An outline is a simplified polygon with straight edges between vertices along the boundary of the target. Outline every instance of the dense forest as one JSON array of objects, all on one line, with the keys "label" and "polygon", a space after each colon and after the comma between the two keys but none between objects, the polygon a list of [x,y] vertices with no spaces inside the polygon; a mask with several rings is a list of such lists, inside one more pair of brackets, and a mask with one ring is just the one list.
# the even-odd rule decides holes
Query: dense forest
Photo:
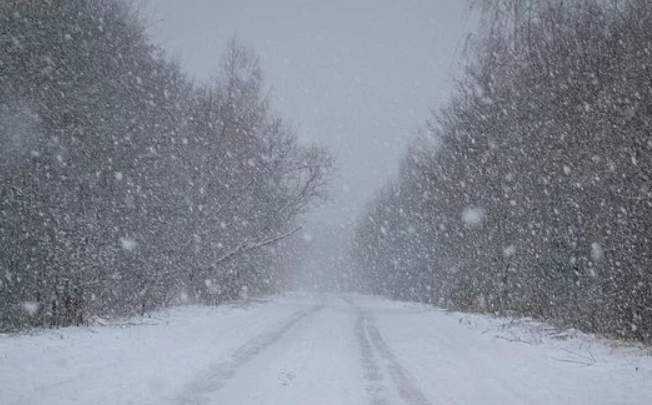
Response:
[{"label": "dense forest", "polygon": [[298,144],[294,128],[273,110],[259,60],[251,50],[232,41],[210,83],[195,83],[147,37],[146,24],[129,2],[118,0],[13,0],[0,2],[0,330],[13,330],[27,326],[50,326],[80,323],[93,315],[142,313],[178,301],[216,303],[250,292],[273,292],[284,282],[284,264],[291,260],[292,236],[300,228],[299,217],[323,196],[333,163],[329,152],[320,147]]},{"label": "dense forest", "polygon": [[652,3],[647,0],[538,0],[476,1],[482,16],[482,31],[467,44],[462,72],[447,104],[433,112],[422,133],[403,157],[399,176],[378,192],[358,221],[352,255],[358,268],[357,289],[402,299],[428,302],[453,309],[536,317],[587,331],[635,340],[652,341],[652,31]]}]

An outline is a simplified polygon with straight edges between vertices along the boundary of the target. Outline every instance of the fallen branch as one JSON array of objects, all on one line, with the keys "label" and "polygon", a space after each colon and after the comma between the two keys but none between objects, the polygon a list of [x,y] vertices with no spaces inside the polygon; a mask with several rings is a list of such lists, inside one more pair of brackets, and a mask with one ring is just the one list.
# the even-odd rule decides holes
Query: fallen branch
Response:
[{"label": "fallen branch", "polygon": [[588,354],[588,356],[577,352],[574,352],[570,350],[564,348],[563,350],[572,356],[578,357],[584,360],[588,363],[593,364],[597,363],[596,359],[595,358],[588,348],[586,350]]},{"label": "fallen branch", "polygon": [[499,339],[505,340],[511,342],[523,343],[531,345],[534,345],[535,343],[530,341],[524,340],[520,338],[517,337],[513,338],[508,338],[503,336],[497,335],[496,338]]},{"label": "fallen branch", "polygon": [[590,363],[582,361],[569,359],[563,359],[552,357],[553,360],[556,360],[562,362],[577,364],[585,366],[590,366],[594,364],[595,363]]}]

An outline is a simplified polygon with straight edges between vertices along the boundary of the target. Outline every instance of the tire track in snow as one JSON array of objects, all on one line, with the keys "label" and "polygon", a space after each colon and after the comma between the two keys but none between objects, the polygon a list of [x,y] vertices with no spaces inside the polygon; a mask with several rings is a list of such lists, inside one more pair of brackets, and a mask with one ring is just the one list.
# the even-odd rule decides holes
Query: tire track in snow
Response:
[{"label": "tire track in snow", "polygon": [[209,402],[211,394],[221,389],[237,372],[241,368],[277,341],[296,324],[323,308],[323,303],[306,310],[295,313],[290,319],[271,331],[266,331],[255,337],[237,349],[225,360],[217,363],[202,372],[193,380],[186,384],[182,390],[172,399],[172,403],[182,405],[202,405]]},{"label": "tire track in snow", "polygon": [[417,385],[412,375],[400,363],[394,353],[386,343],[382,337],[376,325],[375,317],[370,313],[363,312],[362,314],[366,321],[366,328],[371,341],[379,354],[386,360],[388,369],[400,396],[407,405],[431,405]]},{"label": "tire track in snow", "polygon": [[412,375],[400,363],[397,357],[383,339],[377,326],[374,315],[363,310],[346,297],[341,298],[356,308],[358,313],[355,329],[355,333],[359,341],[365,378],[367,382],[367,391],[370,395],[372,405],[383,405],[388,404],[386,391],[381,382],[384,378],[376,358],[376,353],[386,362],[387,368],[401,398],[407,405],[432,405],[418,387]]},{"label": "tire track in snow", "polygon": [[364,326],[365,318],[363,313],[360,310],[356,321],[355,330],[355,334],[359,343],[360,347],[364,377],[367,383],[366,390],[370,396],[372,405],[386,405],[388,404],[386,391],[382,383],[384,377],[375,357],[372,346],[366,334]]}]

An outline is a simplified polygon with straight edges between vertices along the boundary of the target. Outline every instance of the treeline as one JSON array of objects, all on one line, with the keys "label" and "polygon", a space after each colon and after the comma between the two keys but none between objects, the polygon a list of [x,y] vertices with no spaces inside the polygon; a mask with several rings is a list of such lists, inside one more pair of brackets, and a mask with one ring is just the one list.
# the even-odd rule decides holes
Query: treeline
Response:
[{"label": "treeline", "polygon": [[473,45],[464,71],[449,102],[431,117],[424,132],[403,158],[399,178],[379,192],[358,222],[354,251],[359,270],[358,288],[398,298],[423,301],[455,309],[530,316],[553,320],[589,331],[638,340],[652,340],[652,35],[652,3],[646,0],[612,1],[510,0],[483,2],[484,29]]},{"label": "treeline", "polygon": [[297,217],[323,194],[332,164],[330,154],[316,146],[299,146],[293,128],[272,110],[258,59],[249,49],[231,42],[211,83],[194,83],[148,39],[144,22],[125,0],[14,0],[0,2],[0,331],[32,325],[63,325],[82,322],[91,315],[142,313],[177,300],[214,303],[248,293],[273,292],[283,281],[283,258],[293,245],[289,238],[297,228]]}]

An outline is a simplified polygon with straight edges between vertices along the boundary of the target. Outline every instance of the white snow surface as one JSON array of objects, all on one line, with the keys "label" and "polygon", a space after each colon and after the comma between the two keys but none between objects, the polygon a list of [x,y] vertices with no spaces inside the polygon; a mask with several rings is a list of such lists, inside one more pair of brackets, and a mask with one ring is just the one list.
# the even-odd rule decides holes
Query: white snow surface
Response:
[{"label": "white snow surface", "polygon": [[652,356],[642,348],[620,345],[572,331],[560,332],[541,323],[453,313],[423,305],[400,303],[378,298],[355,295],[325,295],[291,294],[260,301],[250,301],[214,308],[186,306],[119,323],[47,331],[36,335],[0,336],[0,404],[195,404],[284,404],[406,404],[410,405],[465,404],[574,404],[652,404]]}]

